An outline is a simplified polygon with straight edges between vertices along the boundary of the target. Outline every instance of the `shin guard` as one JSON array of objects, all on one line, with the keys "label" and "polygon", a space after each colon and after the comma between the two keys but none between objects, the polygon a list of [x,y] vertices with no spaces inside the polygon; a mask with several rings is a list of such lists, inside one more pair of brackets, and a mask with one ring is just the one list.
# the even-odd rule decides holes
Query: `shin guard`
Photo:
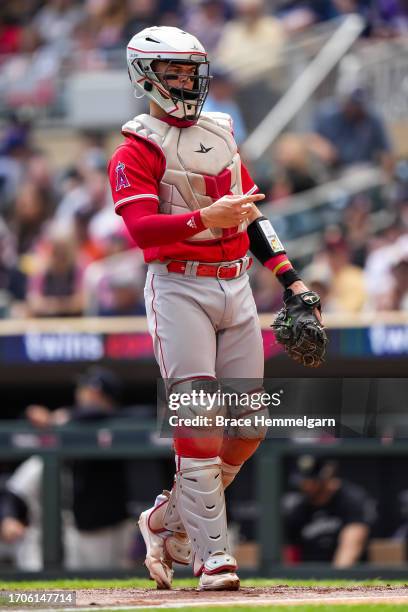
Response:
[{"label": "shin guard", "polygon": [[176,477],[176,506],[190,540],[194,555],[194,574],[199,576],[202,572],[209,573],[215,573],[235,571],[237,565],[235,560],[230,553],[228,544],[225,502],[222,480],[221,461],[219,457],[204,459],[195,459],[182,457],[178,459],[180,467]]}]

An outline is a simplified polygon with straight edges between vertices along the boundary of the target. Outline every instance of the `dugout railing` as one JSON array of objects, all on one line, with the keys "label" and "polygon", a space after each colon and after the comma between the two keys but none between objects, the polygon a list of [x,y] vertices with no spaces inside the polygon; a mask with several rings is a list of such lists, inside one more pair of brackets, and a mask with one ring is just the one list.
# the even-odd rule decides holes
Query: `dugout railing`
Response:
[{"label": "dugout railing", "polygon": [[[41,579],[59,577],[70,577],[145,576],[143,565],[127,570],[112,569],[108,571],[94,570],[82,570],[68,571],[62,566],[61,507],[61,483],[60,474],[63,461],[74,459],[111,459],[115,458],[160,460],[171,458],[172,452],[170,444],[158,443],[152,424],[106,423],[102,425],[71,425],[45,432],[36,430],[24,423],[5,421],[0,425],[0,460],[20,461],[34,454],[43,459],[42,511],[43,547],[43,570],[36,572],[24,572],[9,568],[0,568],[0,578],[5,579]],[[408,443],[404,440],[382,443],[378,440],[359,439],[335,441],[329,444],[308,444],[269,439],[265,441],[253,458],[256,484],[256,500],[259,511],[256,533],[260,548],[260,558],[258,567],[240,572],[247,575],[283,578],[337,578],[366,579],[370,578],[399,579],[407,577],[408,565],[394,566],[385,566],[363,563],[348,569],[336,569],[326,564],[302,564],[295,566],[284,565],[281,560],[283,539],[281,511],[281,500],[284,489],[283,466],[285,459],[306,453],[334,458],[370,458],[404,456],[408,458]],[[98,444],[103,429],[103,445]],[[186,570],[181,569],[180,575],[188,575]]]}]

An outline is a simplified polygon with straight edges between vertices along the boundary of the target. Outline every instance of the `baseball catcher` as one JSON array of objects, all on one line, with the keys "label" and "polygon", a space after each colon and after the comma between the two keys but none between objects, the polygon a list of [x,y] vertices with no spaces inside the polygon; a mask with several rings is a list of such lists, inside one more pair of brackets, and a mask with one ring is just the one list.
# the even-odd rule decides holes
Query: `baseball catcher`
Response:
[{"label": "baseball catcher", "polygon": [[[251,387],[247,390],[253,397],[263,383],[264,369],[263,340],[247,271],[252,264],[251,252],[293,296],[284,303],[288,313],[282,320],[282,339],[287,333],[292,353],[310,365],[306,350],[318,361],[319,326],[312,326],[316,305],[309,309],[306,295],[312,295],[292,266],[269,220],[263,217],[255,204],[264,198],[241,159],[234,136],[231,117],[227,114],[203,110],[210,83],[210,66],[206,50],[194,36],[177,28],[162,26],[148,28],[134,35],[127,47],[127,60],[130,79],[137,96],[145,95],[149,101],[149,113],[140,114],[122,125],[124,141],[113,154],[108,169],[115,210],[122,218],[131,236],[143,251],[148,269],[144,293],[148,323],[158,364],[167,389],[188,396],[183,410],[192,417],[205,411],[205,405],[194,405],[191,398],[205,392],[209,385],[217,388],[220,380],[233,379]],[[228,536],[224,492],[263,440],[265,432],[255,421],[246,431],[239,427],[232,432],[205,425],[197,436],[197,427],[174,428],[176,472],[172,489],[159,494],[153,505],[141,514],[139,524],[146,546],[146,567],[159,588],[171,589],[174,563],[191,564],[201,590],[237,590],[240,583]]]}]

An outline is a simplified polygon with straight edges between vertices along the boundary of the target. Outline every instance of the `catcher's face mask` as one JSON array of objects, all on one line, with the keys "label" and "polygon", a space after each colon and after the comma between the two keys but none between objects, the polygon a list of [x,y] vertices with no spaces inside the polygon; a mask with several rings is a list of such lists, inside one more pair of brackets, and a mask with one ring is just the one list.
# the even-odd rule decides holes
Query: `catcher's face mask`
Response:
[{"label": "catcher's face mask", "polygon": [[200,114],[209,90],[209,84],[211,77],[209,74],[209,62],[179,62],[175,59],[167,62],[163,61],[156,61],[152,63],[152,68],[158,80],[176,105],[182,106],[184,117],[189,120],[197,120]]}]

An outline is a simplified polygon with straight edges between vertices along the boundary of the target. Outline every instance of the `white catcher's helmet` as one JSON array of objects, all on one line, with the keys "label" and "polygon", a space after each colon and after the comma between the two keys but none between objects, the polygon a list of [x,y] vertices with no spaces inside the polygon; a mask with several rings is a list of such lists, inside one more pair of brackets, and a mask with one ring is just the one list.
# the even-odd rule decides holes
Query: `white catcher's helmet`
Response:
[{"label": "white catcher's helmet", "polygon": [[[167,113],[172,116],[183,119],[196,120],[199,116],[208,93],[209,85],[209,64],[206,51],[197,38],[175,27],[160,26],[147,28],[133,36],[127,47],[127,62],[130,79],[137,93],[141,93],[153,100]],[[177,88],[171,86],[171,71],[172,65],[177,64],[190,64],[195,67],[193,89]],[[151,65],[157,60],[168,62],[166,70],[160,73],[155,71]]]}]

